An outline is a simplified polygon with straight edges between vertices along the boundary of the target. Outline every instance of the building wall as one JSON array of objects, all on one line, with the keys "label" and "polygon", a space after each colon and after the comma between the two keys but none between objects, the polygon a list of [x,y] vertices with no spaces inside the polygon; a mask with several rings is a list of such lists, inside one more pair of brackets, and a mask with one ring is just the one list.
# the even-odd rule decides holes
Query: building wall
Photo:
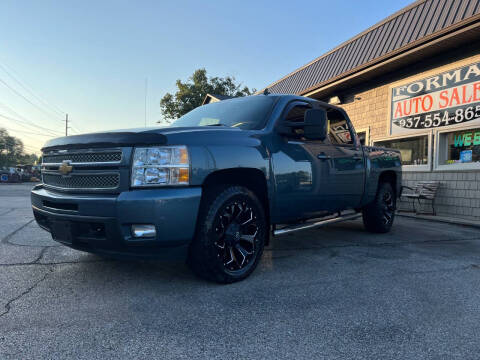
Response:
[{"label": "building wall", "polygon": [[[402,181],[404,185],[412,187],[419,181],[424,180],[430,180],[439,181],[441,184],[435,203],[436,215],[462,218],[470,220],[480,220],[480,171],[468,171],[462,172],[458,172],[404,172]],[[399,210],[412,210],[412,205],[411,200],[406,201],[402,200],[399,204]],[[420,210],[427,212],[431,211],[430,202],[422,202]]]},{"label": "building wall", "polygon": [[387,134],[387,122],[389,105],[388,98],[389,85],[382,85],[374,88],[359,92],[354,94],[354,101],[340,106],[342,106],[348,113],[356,129],[359,131],[369,128],[370,139],[381,138],[385,137]]},{"label": "building wall", "polygon": [[[339,94],[344,101],[341,106],[347,111],[357,131],[364,131],[369,130],[369,143],[372,144],[377,140],[390,138],[390,96],[392,85],[408,81],[413,78],[423,78],[470,63],[480,60],[480,48],[476,43],[467,49],[459,49],[453,52],[434,59],[430,59],[423,63],[415,64],[408,68],[375,80],[358,88]],[[480,221],[480,170],[456,171],[440,171],[433,169],[434,159],[431,158],[431,171],[403,171],[403,185],[413,186],[420,180],[434,180],[440,182],[440,187],[435,203],[436,215],[461,218]],[[399,209],[412,209],[411,202],[401,201],[399,205]],[[423,204],[421,210],[430,211],[429,202]],[[433,145],[436,141],[432,141],[432,157],[434,154]]]}]

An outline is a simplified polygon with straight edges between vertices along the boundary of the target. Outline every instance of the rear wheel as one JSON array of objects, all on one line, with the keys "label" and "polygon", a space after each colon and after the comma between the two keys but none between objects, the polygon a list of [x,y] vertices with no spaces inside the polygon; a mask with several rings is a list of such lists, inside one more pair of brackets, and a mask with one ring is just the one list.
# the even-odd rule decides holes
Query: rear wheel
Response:
[{"label": "rear wheel", "polygon": [[391,184],[386,182],[380,184],[374,201],[363,209],[363,221],[365,228],[369,231],[377,233],[385,233],[390,231],[394,220],[396,207],[396,199],[394,191]]},{"label": "rear wheel", "polygon": [[213,195],[207,195],[200,211],[196,236],[190,247],[188,263],[195,273],[206,279],[222,283],[229,283],[242,280],[248,276],[255,269],[262,254],[268,230],[263,206],[253,192],[244,187],[236,186],[229,186],[219,194]]}]

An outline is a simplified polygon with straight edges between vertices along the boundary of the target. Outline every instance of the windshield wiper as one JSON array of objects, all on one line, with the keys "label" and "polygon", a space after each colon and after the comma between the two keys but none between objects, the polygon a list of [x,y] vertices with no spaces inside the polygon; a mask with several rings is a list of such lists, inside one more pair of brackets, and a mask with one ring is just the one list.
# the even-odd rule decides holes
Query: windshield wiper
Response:
[{"label": "windshield wiper", "polygon": [[220,123],[216,123],[218,124],[209,124],[204,126],[223,126],[227,127],[227,125]]}]

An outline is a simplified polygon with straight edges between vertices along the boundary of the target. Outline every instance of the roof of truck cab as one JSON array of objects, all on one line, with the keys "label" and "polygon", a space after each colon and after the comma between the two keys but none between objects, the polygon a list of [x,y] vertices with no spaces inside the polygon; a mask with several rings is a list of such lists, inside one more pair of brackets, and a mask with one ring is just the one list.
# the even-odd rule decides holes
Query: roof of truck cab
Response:
[{"label": "roof of truck cab", "polygon": [[307,97],[298,95],[290,94],[271,94],[265,95],[261,94],[259,95],[252,95],[255,96],[265,96],[288,99],[289,100],[294,100],[310,102],[315,102],[319,104],[323,107],[324,107],[341,111],[341,112],[345,112],[343,108],[328,103],[326,102],[311,98],[312,97]]}]

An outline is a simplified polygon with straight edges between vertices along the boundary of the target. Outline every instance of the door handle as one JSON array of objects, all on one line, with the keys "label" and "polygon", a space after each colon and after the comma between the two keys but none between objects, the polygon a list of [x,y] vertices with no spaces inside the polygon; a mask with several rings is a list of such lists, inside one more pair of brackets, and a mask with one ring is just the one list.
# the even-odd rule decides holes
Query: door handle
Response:
[{"label": "door handle", "polygon": [[361,156],[353,156],[353,159],[356,160],[363,160],[363,157]]},{"label": "door handle", "polygon": [[332,157],[325,154],[318,154],[317,157],[318,159],[323,160],[327,160],[331,158]]}]

